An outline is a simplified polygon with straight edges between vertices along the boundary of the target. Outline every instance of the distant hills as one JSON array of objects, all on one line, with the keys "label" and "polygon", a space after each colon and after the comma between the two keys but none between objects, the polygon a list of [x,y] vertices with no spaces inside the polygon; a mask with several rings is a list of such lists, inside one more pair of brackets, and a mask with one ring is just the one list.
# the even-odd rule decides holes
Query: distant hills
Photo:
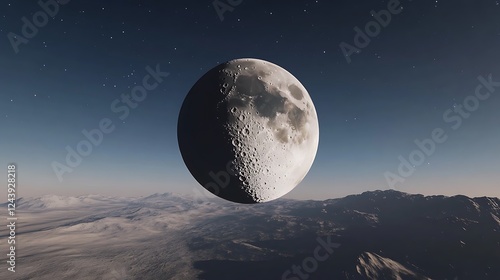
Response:
[{"label": "distant hills", "polygon": [[[190,197],[167,193],[134,199],[94,195],[75,197],[49,196],[18,200],[19,269],[15,275],[23,279],[286,279],[500,279],[500,202],[498,198],[476,198],[414,195],[391,190],[370,192],[322,201],[300,201],[283,199],[258,205],[240,205],[215,199],[200,204]],[[1,228],[0,235],[2,239],[8,235],[7,229]],[[8,273],[0,270],[0,279],[7,279]]]}]

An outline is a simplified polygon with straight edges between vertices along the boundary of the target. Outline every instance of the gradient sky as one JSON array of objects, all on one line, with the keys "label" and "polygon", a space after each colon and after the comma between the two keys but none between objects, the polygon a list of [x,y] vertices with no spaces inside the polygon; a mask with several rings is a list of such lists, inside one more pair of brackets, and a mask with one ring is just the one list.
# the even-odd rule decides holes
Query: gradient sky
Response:
[{"label": "gradient sky", "polygon": [[[8,35],[11,31],[22,37],[23,16],[32,22],[34,15],[42,9],[35,1],[2,1],[0,17],[0,128],[0,167],[14,161],[18,166],[18,196],[37,196],[46,194],[77,195],[92,193],[129,196],[168,192],[192,193],[193,189],[203,190],[187,171],[178,149],[176,133],[177,118],[183,99],[192,86],[206,71],[224,61],[247,57],[264,59],[284,67],[301,81],[315,102],[320,124],[320,143],[316,160],[305,180],[286,197],[305,199],[327,199],[370,190],[391,188],[384,176],[388,171],[397,174],[400,155],[407,159],[417,147],[414,140],[430,138],[434,128],[442,128],[448,137],[405,181],[394,186],[398,190],[412,193],[479,196],[500,196],[500,86],[454,130],[455,121],[446,123],[442,115],[448,110],[454,110],[475,93],[479,75],[500,82],[500,4],[496,0],[464,1],[401,1],[402,12],[392,15],[391,22],[359,53],[350,55],[350,64],[338,46],[343,42],[354,46],[355,26],[362,28],[373,19],[371,11],[387,10],[388,1],[243,1],[231,11],[224,12],[222,22],[211,1],[73,1],[61,6],[57,13],[15,52]],[[66,146],[75,147],[84,137],[81,131],[95,129],[103,118],[111,119],[115,127],[71,173],[63,174],[63,182],[59,181],[51,165],[55,161],[65,164]],[[157,66],[171,74],[123,120],[111,108],[111,104],[143,81],[147,66]]]}]

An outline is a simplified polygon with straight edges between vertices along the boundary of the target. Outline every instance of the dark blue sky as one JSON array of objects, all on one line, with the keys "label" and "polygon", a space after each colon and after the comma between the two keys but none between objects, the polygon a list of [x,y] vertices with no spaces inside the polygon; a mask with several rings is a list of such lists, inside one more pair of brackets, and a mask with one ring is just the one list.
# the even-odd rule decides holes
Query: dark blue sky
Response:
[{"label": "dark blue sky", "polygon": [[[222,22],[212,1],[73,1],[62,6],[44,25],[42,7],[34,1],[2,1],[0,17],[0,127],[0,166],[13,162],[18,164],[20,195],[103,193],[109,195],[146,195],[156,192],[190,192],[194,189],[202,190],[186,169],[178,150],[176,132],[177,118],[183,99],[193,84],[207,71],[218,64],[232,59],[250,57],[268,60],[285,68],[302,82],[315,102],[320,124],[320,144],[315,163],[307,177],[288,197],[316,199],[341,196],[366,190],[394,188],[412,193],[482,196],[500,196],[500,86],[482,86],[479,91],[484,98],[479,100],[475,93],[481,75],[485,80],[500,81],[500,4],[496,0],[464,1],[401,1],[402,10],[392,15],[390,23],[371,38],[370,42],[346,59],[339,45],[344,42],[355,47],[355,27],[362,29],[375,18],[370,13],[388,9],[388,1],[243,1],[224,14]],[[101,143],[59,180],[54,169],[54,162],[66,165],[67,146],[73,149],[85,138],[81,131],[96,129],[103,118],[109,119],[115,129],[104,136]],[[149,74],[145,67],[157,68],[170,74],[122,119],[110,104],[127,94]],[[432,131],[441,128],[447,139],[427,155],[413,141],[432,138]],[[34,15],[40,26],[33,36],[17,46],[17,54],[11,42],[23,38],[23,16],[32,24]],[[411,171],[401,173],[398,168],[406,160]]]}]

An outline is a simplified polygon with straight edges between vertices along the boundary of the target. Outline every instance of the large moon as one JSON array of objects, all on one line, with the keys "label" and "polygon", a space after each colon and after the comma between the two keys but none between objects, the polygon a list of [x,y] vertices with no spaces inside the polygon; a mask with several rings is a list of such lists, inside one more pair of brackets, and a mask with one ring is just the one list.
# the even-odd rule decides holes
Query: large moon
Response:
[{"label": "large moon", "polygon": [[319,139],[319,127],[315,107],[306,89],[292,74],[275,64],[260,59],[237,59],[219,65],[209,71],[196,82],[184,100],[178,119],[178,142],[181,154],[186,165],[193,177],[210,192],[224,199],[239,203],[259,203],[274,200],[288,193],[300,183],[309,171],[316,155]]}]

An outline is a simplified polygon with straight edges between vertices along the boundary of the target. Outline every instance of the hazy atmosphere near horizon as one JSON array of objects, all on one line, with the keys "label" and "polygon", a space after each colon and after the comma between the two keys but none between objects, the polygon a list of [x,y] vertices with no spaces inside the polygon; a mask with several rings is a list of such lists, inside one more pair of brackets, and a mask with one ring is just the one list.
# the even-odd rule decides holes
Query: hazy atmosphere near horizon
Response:
[{"label": "hazy atmosphere near horizon", "polygon": [[[177,141],[177,123],[182,102],[193,85],[204,73],[221,63],[238,58],[258,58],[277,64],[291,73],[304,85],[316,107],[320,130],[319,146],[315,160],[305,180],[284,197],[298,199],[324,199],[341,197],[366,191],[394,189],[409,193],[500,197],[500,3],[494,0],[466,1],[197,1],[128,1],[60,1],[57,11],[33,1],[2,1],[0,16],[0,127],[0,165],[17,164],[17,197],[35,197],[48,194],[75,196],[86,194],[101,194],[111,196],[142,196],[167,192],[192,194],[194,190],[206,192],[193,178],[183,162]],[[152,85],[138,100],[130,97],[136,85],[143,85],[148,74]],[[100,140],[88,147],[81,144],[95,129],[106,130]],[[68,155],[79,151],[85,153],[78,160]],[[51,10],[48,18],[41,13],[45,8]],[[192,118],[204,118],[193,111]],[[377,12],[390,10],[389,16]]]}]

